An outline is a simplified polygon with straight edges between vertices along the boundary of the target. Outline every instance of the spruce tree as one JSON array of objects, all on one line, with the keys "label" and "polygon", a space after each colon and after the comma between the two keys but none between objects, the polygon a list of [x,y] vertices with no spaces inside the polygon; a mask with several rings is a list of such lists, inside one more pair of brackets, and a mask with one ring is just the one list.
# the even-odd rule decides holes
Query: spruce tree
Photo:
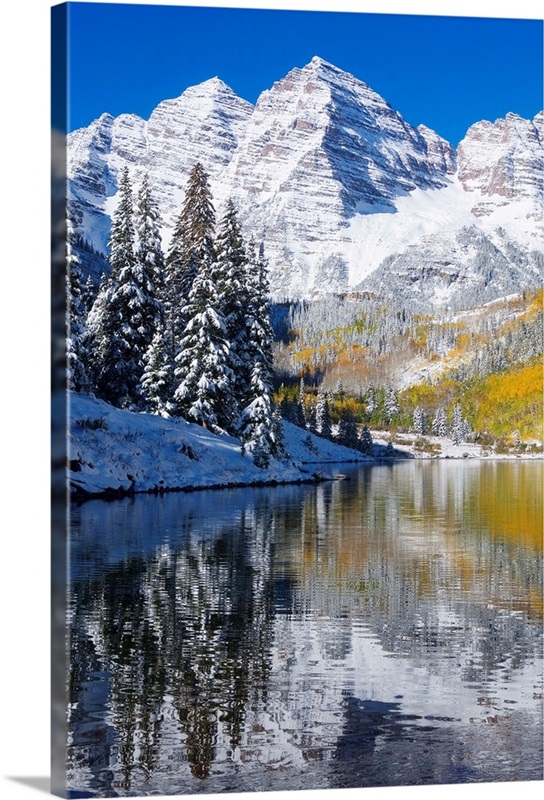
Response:
[{"label": "spruce tree", "polygon": [[358,441],[359,439],[359,448],[364,455],[373,456],[373,442],[371,433],[367,425],[364,425],[359,434]]},{"label": "spruce tree", "polygon": [[148,319],[147,324],[153,335],[143,356],[143,370],[141,380],[141,390],[145,405],[156,413],[165,412],[174,389],[173,358],[168,346],[165,315],[165,288],[164,277],[165,265],[161,242],[159,211],[149,188],[149,175],[145,173],[138,195],[136,214],[137,238],[137,262],[143,278],[147,282],[148,294],[154,302],[147,302]]},{"label": "spruce tree", "polygon": [[434,435],[438,436],[443,437],[447,436],[448,431],[447,426],[447,420],[445,411],[443,407],[439,407],[436,412],[433,418],[432,423],[432,431]]},{"label": "spruce tree", "polygon": [[365,412],[369,420],[377,409],[377,404],[376,393],[373,385],[370,385],[368,388],[365,399]]},{"label": "spruce tree", "polygon": [[86,318],[90,311],[94,302],[96,295],[96,289],[90,276],[88,276],[87,280],[82,288],[81,295],[82,312],[85,318]]},{"label": "spruce tree", "polygon": [[111,271],[99,311],[97,351],[97,388],[103,398],[114,405],[134,409],[142,406],[141,382],[144,366],[144,357],[151,343],[156,325],[158,304],[155,295],[154,283],[145,263],[139,261],[135,247],[135,239],[132,188],[127,167],[125,167],[120,180],[120,202],[113,216],[110,244],[110,257]]},{"label": "spruce tree", "polygon": [[387,422],[389,424],[393,421],[393,417],[400,411],[397,398],[397,394],[393,388],[388,388],[386,392],[385,399],[384,409]]},{"label": "spruce tree", "polygon": [[450,432],[453,443],[456,445],[460,444],[465,438],[465,429],[464,420],[463,420],[461,407],[458,403],[454,408],[452,419]]},{"label": "spruce tree", "polygon": [[172,367],[165,327],[161,322],[144,357],[144,369],[141,381],[142,393],[147,409],[153,413],[167,415],[173,410],[172,397]]},{"label": "spruce tree", "polygon": [[210,266],[203,262],[191,289],[188,303],[184,310],[187,317],[186,332],[179,344],[179,352],[176,358],[175,377],[177,384],[174,394],[177,412],[210,429],[222,429],[225,416],[230,416],[228,406],[229,393],[234,381],[234,376],[229,366],[229,347],[224,319],[218,310],[219,300],[216,287],[211,276]]},{"label": "spruce tree", "polygon": [[229,199],[224,216],[219,225],[219,231],[216,243],[216,257],[212,270],[218,294],[221,313],[225,322],[226,334],[229,344],[229,360],[228,365],[235,378],[235,382],[231,388],[229,407],[229,419],[225,420],[227,429],[235,432],[240,412],[251,399],[250,384],[254,357],[252,339],[255,335],[252,313],[255,301],[251,294],[255,280],[248,259],[234,203]]},{"label": "spruce tree", "polygon": [[273,400],[273,331],[270,321],[269,298],[269,288],[264,248],[261,243],[257,256],[251,245],[247,279],[249,290],[248,305],[246,311],[246,322],[247,338],[245,346],[244,370],[250,370],[249,389],[241,417],[241,436],[244,448],[252,453],[261,466],[272,456],[280,455],[280,448],[272,432],[274,407]]},{"label": "spruce tree", "polygon": [[136,212],[137,258],[152,288],[152,293],[158,302],[156,308],[157,319],[162,318],[162,303],[164,299],[164,284],[165,262],[162,247],[160,229],[161,221],[157,205],[152,195],[149,184],[149,176],[147,172],[143,178],[138,194]]},{"label": "spruce tree", "polygon": [[413,414],[413,427],[416,433],[423,435],[426,433],[426,424],[424,412],[420,406],[417,406]]},{"label": "spruce tree", "polygon": [[359,444],[357,428],[354,414],[348,407],[344,407],[341,412],[337,431],[336,440],[341,444],[352,449],[358,449]]},{"label": "spruce tree", "polygon": [[316,430],[319,435],[330,440],[332,437],[332,428],[328,400],[321,387],[320,387],[317,398],[316,413]]},{"label": "spruce tree", "polygon": [[67,278],[68,288],[67,294],[68,306],[68,313],[67,318],[68,322],[66,343],[68,387],[76,391],[90,391],[91,387],[88,371],[88,356],[85,333],[85,313],[82,294],[82,275],[79,260],[73,250],[69,230],[66,245]]},{"label": "spruce tree", "polygon": [[165,279],[165,307],[167,322],[167,329],[171,338],[171,346],[174,358],[177,354],[180,340],[183,336],[187,318],[184,310],[188,303],[191,289],[202,264],[210,268],[215,259],[214,237],[215,227],[215,214],[208,176],[201,164],[197,161],[190,172],[181,211],[174,227],[166,260]]},{"label": "spruce tree", "polygon": [[255,361],[252,371],[250,388],[253,399],[242,411],[241,427],[242,452],[251,454],[256,465],[261,468],[265,468],[269,466],[271,455],[279,454],[279,444],[273,422],[273,407],[265,365],[260,361]]}]

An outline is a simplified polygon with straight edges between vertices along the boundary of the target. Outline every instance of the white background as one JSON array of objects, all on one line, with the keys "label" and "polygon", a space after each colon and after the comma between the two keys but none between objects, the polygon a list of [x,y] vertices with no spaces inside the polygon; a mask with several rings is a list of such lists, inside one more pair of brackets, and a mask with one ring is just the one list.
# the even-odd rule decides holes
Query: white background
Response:
[{"label": "white background", "polygon": [[[49,19],[51,3],[47,0],[13,0],[3,5],[0,32],[1,85],[0,94],[0,130],[1,142],[0,197],[2,201],[0,262],[1,378],[0,402],[2,407],[1,466],[5,521],[2,526],[1,597],[2,628],[0,666],[1,715],[0,796],[5,800],[38,797],[49,775],[49,273]],[[517,0],[507,5],[488,0],[425,2],[418,0],[395,2],[300,0],[296,2],[197,2],[187,3],[166,3],[162,5],[201,5],[433,14],[541,18],[535,0]],[[531,783],[397,789],[377,789],[305,792],[301,795],[331,800],[361,797],[365,800],[406,800],[456,797],[459,792],[469,800],[493,791],[494,800],[521,794],[528,800],[540,796],[542,782]],[[265,795],[229,795],[237,800],[279,800],[294,800],[295,794],[269,793]]]}]

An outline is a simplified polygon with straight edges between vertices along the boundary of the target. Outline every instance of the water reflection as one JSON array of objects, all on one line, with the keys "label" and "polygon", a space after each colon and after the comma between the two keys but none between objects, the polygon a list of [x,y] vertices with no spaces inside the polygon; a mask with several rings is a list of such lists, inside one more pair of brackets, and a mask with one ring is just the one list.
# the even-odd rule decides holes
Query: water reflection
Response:
[{"label": "water reflection", "polygon": [[72,560],[69,786],[98,796],[157,793],[183,793],[502,780],[529,780],[542,778],[541,706],[542,688],[542,552],[541,463],[415,463],[352,470],[349,480],[316,486],[169,495],[111,502],[93,501],[72,509]]}]

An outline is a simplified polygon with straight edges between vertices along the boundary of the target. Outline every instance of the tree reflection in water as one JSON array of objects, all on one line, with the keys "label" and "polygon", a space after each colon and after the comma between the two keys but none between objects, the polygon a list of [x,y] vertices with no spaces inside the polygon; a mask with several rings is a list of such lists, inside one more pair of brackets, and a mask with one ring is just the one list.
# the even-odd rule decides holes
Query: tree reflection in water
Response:
[{"label": "tree reflection in water", "polygon": [[541,717],[541,510],[535,500],[542,464],[414,464],[354,470],[349,481],[315,486],[145,497],[109,503],[94,501],[72,509],[72,579],[70,603],[70,740],[68,750],[69,786],[92,794],[177,793],[473,781],[541,778],[542,748],[535,733]]}]

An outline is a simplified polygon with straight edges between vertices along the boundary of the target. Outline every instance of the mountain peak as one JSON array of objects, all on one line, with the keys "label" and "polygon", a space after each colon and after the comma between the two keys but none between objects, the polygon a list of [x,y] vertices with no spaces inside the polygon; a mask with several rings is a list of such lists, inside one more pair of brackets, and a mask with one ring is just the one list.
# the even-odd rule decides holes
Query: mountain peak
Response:
[{"label": "mountain peak", "polygon": [[339,68],[319,56],[315,55],[312,58],[307,67],[322,67],[328,69],[332,69],[336,71],[342,71]]},{"label": "mountain peak", "polygon": [[188,87],[183,94],[195,94],[201,96],[210,96],[223,95],[236,96],[234,90],[223,81],[219,77],[215,76],[195,85]]}]

